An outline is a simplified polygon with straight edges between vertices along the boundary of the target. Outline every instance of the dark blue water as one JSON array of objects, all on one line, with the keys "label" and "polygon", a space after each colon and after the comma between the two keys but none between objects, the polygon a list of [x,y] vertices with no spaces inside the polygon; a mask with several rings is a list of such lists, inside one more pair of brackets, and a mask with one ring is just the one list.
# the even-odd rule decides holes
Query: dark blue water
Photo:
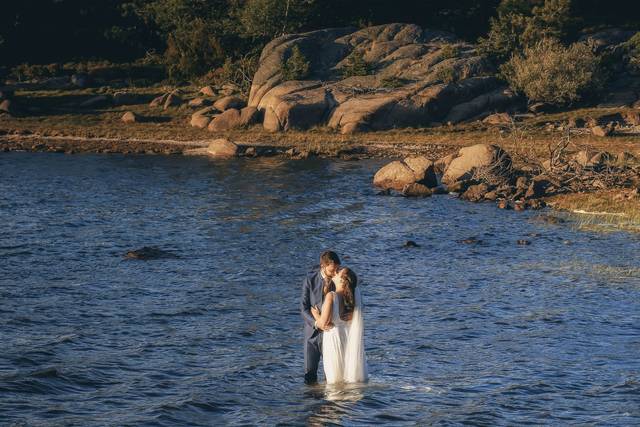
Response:
[{"label": "dark blue water", "polygon": [[[640,421],[640,236],[632,234],[597,234],[576,231],[570,224],[550,225],[535,219],[541,212],[504,212],[489,204],[469,204],[444,195],[420,200],[376,196],[369,182],[380,162],[249,160],[213,162],[200,158],[0,153],[0,425],[50,426],[346,424],[439,425],[511,425],[538,424],[639,425]],[[372,381],[367,386],[332,390],[302,385],[302,324],[298,309],[301,279],[325,248],[334,248],[361,277],[366,309],[366,342]],[[124,260],[125,251],[153,245],[175,253],[179,257],[149,261]],[[420,248],[401,248],[408,238],[421,244]],[[466,245],[457,241],[473,236],[482,243]],[[530,246],[517,246],[518,238],[531,240]]]}]

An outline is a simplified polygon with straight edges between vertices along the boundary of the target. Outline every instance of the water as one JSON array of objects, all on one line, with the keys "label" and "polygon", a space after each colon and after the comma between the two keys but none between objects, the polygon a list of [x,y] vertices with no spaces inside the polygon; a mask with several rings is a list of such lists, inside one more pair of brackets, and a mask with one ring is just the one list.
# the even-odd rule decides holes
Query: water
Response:
[{"label": "water", "polygon": [[[272,159],[213,162],[198,158],[18,153],[2,153],[0,165],[0,425],[51,426],[346,424],[439,425],[464,424],[485,425],[560,424],[629,425],[640,424],[640,237],[629,233],[594,234],[534,220],[540,212],[504,212],[489,204],[472,204],[444,196],[421,200],[376,196],[369,182],[380,161],[345,162],[322,160],[296,161]],[[302,385],[302,323],[298,309],[302,278],[324,248],[334,248],[360,276],[366,305],[366,342],[371,375],[370,385],[335,390]],[[178,258],[147,261],[124,260],[124,252],[151,245],[176,253]],[[482,243],[468,246],[457,241],[474,236]],[[422,245],[418,248],[401,248],[409,238]],[[516,246],[518,238],[532,241],[530,246]]]}]

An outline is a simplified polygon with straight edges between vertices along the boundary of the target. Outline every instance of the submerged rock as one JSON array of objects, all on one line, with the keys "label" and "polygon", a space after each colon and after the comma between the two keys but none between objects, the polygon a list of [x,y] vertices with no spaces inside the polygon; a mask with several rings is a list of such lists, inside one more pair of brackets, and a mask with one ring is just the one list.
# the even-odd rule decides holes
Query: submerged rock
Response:
[{"label": "submerged rock", "polygon": [[490,187],[484,183],[479,183],[481,184],[473,185],[469,186],[465,192],[461,196],[461,198],[470,201],[474,202],[478,202],[484,199],[486,194],[490,191]]},{"label": "submerged rock", "polygon": [[432,195],[430,188],[422,184],[416,183],[409,183],[411,184],[406,184],[403,188],[401,192],[405,197],[428,197]]},{"label": "submerged rock", "polygon": [[167,258],[177,258],[177,255],[171,252],[160,249],[156,247],[148,247],[146,246],[140,249],[128,251],[125,255],[126,258],[130,259],[147,260]]}]

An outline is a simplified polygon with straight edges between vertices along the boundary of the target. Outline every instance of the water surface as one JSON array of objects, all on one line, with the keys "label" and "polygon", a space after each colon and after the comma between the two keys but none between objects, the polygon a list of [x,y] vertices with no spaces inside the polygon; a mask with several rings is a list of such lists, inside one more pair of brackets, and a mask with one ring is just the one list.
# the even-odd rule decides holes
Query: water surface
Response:
[{"label": "water surface", "polygon": [[[279,159],[220,161],[181,157],[0,153],[0,161],[0,413],[1,424],[33,426],[144,425],[259,425],[288,424],[497,425],[550,424],[635,425],[640,424],[640,238],[630,233],[593,234],[535,220],[540,212],[505,212],[490,204],[470,204],[444,195],[422,200],[376,196],[369,183],[380,161],[341,162],[324,160],[290,161]],[[366,307],[366,342],[372,381],[366,386],[333,390],[302,385],[302,323],[298,308],[302,278],[325,248],[334,248],[361,277]],[[178,257],[144,262],[123,259],[124,252],[151,245],[176,253]],[[418,248],[401,248],[409,238],[422,245]],[[478,245],[458,243],[471,236],[482,241]],[[532,245],[516,246],[517,239],[529,239]]]}]

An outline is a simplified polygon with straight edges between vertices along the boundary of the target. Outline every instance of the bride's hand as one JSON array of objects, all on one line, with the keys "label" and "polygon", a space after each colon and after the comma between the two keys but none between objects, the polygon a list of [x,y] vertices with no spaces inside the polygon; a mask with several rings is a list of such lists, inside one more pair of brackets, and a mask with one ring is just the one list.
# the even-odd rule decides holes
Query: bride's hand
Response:
[{"label": "bride's hand", "polygon": [[312,308],[311,306],[311,313],[316,321],[317,320],[320,318],[320,311],[316,308],[318,307],[313,306]]}]

